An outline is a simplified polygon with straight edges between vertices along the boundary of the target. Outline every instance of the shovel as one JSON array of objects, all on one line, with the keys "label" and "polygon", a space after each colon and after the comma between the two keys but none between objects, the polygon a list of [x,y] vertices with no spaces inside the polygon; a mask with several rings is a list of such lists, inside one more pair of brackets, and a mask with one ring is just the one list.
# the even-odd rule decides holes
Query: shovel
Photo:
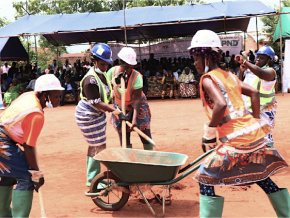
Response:
[{"label": "shovel", "polygon": [[[133,130],[136,132],[142,137],[155,147],[159,150],[159,148],[156,144],[155,146],[155,142],[148,136],[139,129],[137,127],[133,127]],[[131,129],[132,125],[129,121],[126,121],[126,123]]]},{"label": "shovel", "polygon": [[[123,77],[121,77],[121,109],[124,115],[125,113],[126,115],[125,102],[125,81]],[[126,148],[126,121],[124,120],[122,120],[122,148]]]}]

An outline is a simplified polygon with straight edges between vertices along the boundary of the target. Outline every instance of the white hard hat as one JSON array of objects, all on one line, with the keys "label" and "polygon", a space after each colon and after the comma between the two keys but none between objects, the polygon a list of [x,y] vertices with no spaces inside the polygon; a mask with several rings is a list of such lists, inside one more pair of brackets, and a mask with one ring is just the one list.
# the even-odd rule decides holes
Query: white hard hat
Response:
[{"label": "white hard hat", "polygon": [[187,48],[189,49],[188,50],[192,48],[201,47],[212,47],[210,48],[222,47],[220,39],[218,35],[214,32],[210,30],[200,30],[196,32],[196,33],[193,37],[191,42],[191,46]]},{"label": "white hard hat", "polygon": [[123,47],[118,54],[118,57],[122,60],[128,64],[132,65],[136,65],[137,64],[136,57],[136,53],[133,48],[129,47]]},{"label": "white hard hat", "polygon": [[38,92],[43,91],[60,90],[64,90],[64,89],[61,85],[60,81],[57,78],[57,77],[52,74],[46,74],[41,76],[36,80],[35,84],[35,88],[34,91]]}]

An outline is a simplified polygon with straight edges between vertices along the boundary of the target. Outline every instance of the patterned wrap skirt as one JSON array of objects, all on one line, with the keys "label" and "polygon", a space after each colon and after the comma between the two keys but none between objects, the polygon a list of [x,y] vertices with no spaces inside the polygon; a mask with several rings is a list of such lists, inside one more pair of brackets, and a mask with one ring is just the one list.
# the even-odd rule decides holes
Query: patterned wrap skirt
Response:
[{"label": "patterned wrap skirt", "polygon": [[[143,132],[150,137],[151,136],[150,132],[150,128],[151,112],[145,95],[143,93],[141,101],[141,105],[139,113],[137,117],[137,127]],[[114,128],[116,129],[118,133],[121,133],[122,131],[122,127],[121,122],[116,120],[114,116],[115,115],[112,115],[111,120],[112,123]],[[134,107],[131,105],[129,105],[126,109],[126,114],[128,114],[129,118],[129,122],[132,122]],[[114,107],[117,108],[121,109],[121,106],[114,103]],[[126,132],[131,132],[131,131],[127,124],[126,127]]]},{"label": "patterned wrap skirt", "polygon": [[28,171],[30,168],[26,160],[24,152],[18,147],[15,141],[13,141],[0,127],[0,176],[7,177],[14,177],[12,178],[21,177],[30,177],[31,175]]},{"label": "patterned wrap skirt", "polygon": [[106,114],[96,107],[91,104],[89,104],[87,100],[83,99],[80,100],[76,108],[75,114],[75,118],[76,122],[83,134],[83,135],[87,142],[89,146],[100,146],[106,144],[106,127],[107,123],[106,118]]},{"label": "patterned wrap skirt", "polygon": [[274,144],[273,133],[274,128],[275,124],[275,117],[277,109],[277,101],[275,100],[272,104],[260,110],[261,124],[264,127],[262,127],[265,133],[267,134],[265,138],[265,143],[272,146]]},{"label": "patterned wrap skirt", "polygon": [[197,92],[195,85],[192,83],[180,83],[180,96],[183,97],[189,97],[196,96]]},{"label": "patterned wrap skirt", "polygon": [[263,180],[275,173],[278,170],[288,166],[288,165],[283,158],[276,149],[266,146],[249,153],[238,153],[230,151],[222,145],[206,157],[206,158],[198,170],[194,175],[193,179],[194,179],[203,184],[208,185],[238,185],[247,184]]}]

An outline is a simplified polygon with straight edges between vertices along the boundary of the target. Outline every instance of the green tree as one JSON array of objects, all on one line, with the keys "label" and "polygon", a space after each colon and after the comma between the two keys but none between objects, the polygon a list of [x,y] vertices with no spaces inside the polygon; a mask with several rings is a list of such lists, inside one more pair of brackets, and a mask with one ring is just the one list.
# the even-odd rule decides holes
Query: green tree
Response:
[{"label": "green tree", "polygon": [[[88,9],[91,12],[97,12],[119,10],[123,9],[123,0],[57,0],[29,0],[26,2],[14,2],[13,5],[16,11],[16,16],[22,16],[26,15],[26,11],[31,14],[38,14],[47,15],[63,13],[69,14],[72,13],[82,13],[87,12]],[[57,50],[62,53],[67,53],[65,46],[58,46],[58,48],[52,45],[42,36],[41,36],[38,43],[43,52],[38,54],[39,65],[42,69],[47,67],[48,62],[55,58],[57,54]],[[125,0],[126,8],[138,7],[153,6],[151,5],[159,6],[161,1],[162,6],[182,5],[192,2],[189,0],[159,0],[139,0]],[[32,53],[30,50],[30,60],[36,60],[37,54],[33,51]],[[204,3],[204,1],[196,0],[195,3]],[[26,43],[26,49],[27,47],[27,41]]]},{"label": "green tree", "polygon": [[[261,19],[264,24],[264,26],[263,31],[264,31],[271,42],[269,44],[275,51],[275,52],[277,55],[280,51],[280,47],[278,43],[274,42],[272,42],[273,40],[273,36],[277,25],[279,20],[279,16],[277,15],[273,15],[275,16],[265,16],[261,18]],[[282,4],[281,7],[290,7],[290,0],[281,0]],[[275,5],[275,6],[274,10],[279,11],[278,6]]]},{"label": "green tree", "polygon": [[0,28],[5,26],[9,24],[10,23],[12,22],[8,21],[5,17],[1,18],[0,19]]},{"label": "green tree", "polygon": [[[86,12],[86,8],[92,12],[108,11],[111,8],[107,8],[103,6],[108,5],[106,0],[101,0],[76,0],[29,0],[27,6],[27,11],[34,14],[41,14],[46,15],[64,13],[68,14],[72,13],[76,13],[80,12],[81,13]],[[13,6],[16,10],[18,15],[25,15],[26,13],[22,8],[26,8],[26,6],[25,2],[15,2],[14,1]]]}]

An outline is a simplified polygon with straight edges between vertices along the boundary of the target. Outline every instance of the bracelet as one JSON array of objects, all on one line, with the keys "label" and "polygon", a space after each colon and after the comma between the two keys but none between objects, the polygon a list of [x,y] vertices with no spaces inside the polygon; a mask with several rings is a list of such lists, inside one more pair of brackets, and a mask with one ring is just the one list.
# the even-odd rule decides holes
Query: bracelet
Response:
[{"label": "bracelet", "polygon": [[245,59],[243,62],[243,66],[247,60]]}]

